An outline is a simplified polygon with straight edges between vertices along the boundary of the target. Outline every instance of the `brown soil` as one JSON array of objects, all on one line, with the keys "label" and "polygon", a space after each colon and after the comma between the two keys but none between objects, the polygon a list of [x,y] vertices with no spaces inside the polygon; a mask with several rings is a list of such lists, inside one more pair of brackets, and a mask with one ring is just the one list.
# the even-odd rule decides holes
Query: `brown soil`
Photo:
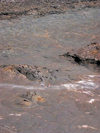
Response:
[{"label": "brown soil", "polygon": [[[0,24],[0,133],[100,133],[100,73],[97,66],[91,71],[91,67],[87,68],[82,65],[78,64],[70,59],[63,56],[58,56],[66,52],[66,48],[68,52],[73,48],[75,52],[69,54],[77,54],[81,60],[88,58],[88,59],[93,58],[94,63],[95,62],[100,59],[99,52],[100,48],[99,43],[100,45],[100,2],[92,0],[88,1],[74,2],[66,0],[27,0],[29,1],[18,2],[0,2]],[[91,44],[91,42],[98,42],[95,44]],[[81,49],[82,53],[79,53]],[[75,49],[79,49],[78,51]],[[16,17],[21,16],[18,18]],[[15,18],[17,19],[10,19]]]}]

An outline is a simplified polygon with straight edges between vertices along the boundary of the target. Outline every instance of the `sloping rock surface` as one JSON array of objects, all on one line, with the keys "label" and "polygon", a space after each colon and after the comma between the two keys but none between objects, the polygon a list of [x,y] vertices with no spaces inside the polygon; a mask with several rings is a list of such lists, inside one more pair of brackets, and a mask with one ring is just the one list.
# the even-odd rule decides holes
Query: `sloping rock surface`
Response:
[{"label": "sloping rock surface", "polygon": [[75,61],[75,62],[80,63],[85,63],[83,62],[91,63],[99,65],[100,63],[100,44],[98,43],[92,43],[88,45],[77,50],[72,50],[64,54],[64,56],[68,57],[72,57]]}]

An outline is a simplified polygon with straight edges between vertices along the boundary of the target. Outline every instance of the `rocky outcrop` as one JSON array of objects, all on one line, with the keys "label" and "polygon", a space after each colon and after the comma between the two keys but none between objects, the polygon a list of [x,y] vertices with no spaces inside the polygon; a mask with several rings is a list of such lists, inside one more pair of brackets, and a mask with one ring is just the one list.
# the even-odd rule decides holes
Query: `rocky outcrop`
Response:
[{"label": "rocky outcrop", "polygon": [[86,7],[95,7],[100,6],[100,4],[99,0],[69,0],[71,1],[67,0],[0,0],[0,19],[6,19],[15,18],[22,15],[27,15],[31,14],[35,16],[36,17],[43,16],[47,14],[56,14],[63,13],[69,9],[69,8],[73,9],[71,8],[81,8],[79,9]]},{"label": "rocky outcrop", "polygon": [[15,80],[13,79],[19,80],[17,79],[24,81],[22,80],[28,81],[32,81],[32,82],[34,81],[39,83],[43,82],[44,83],[53,83],[55,81],[56,77],[54,73],[58,71],[59,70],[52,70],[48,69],[45,67],[41,67],[26,65],[1,65],[0,68],[1,76],[2,74],[1,80],[9,80],[7,81],[11,80]]},{"label": "rocky outcrop", "polygon": [[72,57],[70,58],[74,59],[74,61],[80,64],[81,63],[88,63],[100,65],[100,44],[98,43],[92,43],[88,45],[77,50],[72,50],[67,52],[62,56],[68,57]]}]

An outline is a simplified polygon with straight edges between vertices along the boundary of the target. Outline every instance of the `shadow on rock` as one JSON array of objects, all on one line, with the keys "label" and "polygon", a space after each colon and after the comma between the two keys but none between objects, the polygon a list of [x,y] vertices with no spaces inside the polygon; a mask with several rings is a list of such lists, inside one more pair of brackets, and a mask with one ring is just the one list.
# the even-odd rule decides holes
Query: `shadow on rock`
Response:
[{"label": "shadow on rock", "polygon": [[62,56],[73,59],[76,63],[87,66],[87,65],[90,66],[90,65],[94,65],[98,67],[100,66],[100,44],[98,43],[92,43],[84,47],[80,48],[77,50],[73,50],[73,49],[69,51],[62,55]]}]

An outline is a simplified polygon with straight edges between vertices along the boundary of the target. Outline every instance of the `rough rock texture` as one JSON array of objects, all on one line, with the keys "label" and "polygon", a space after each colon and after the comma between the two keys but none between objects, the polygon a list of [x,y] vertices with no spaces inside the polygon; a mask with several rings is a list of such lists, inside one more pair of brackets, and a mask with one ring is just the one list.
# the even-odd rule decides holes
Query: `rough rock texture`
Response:
[{"label": "rough rock texture", "polygon": [[100,44],[96,43],[92,43],[88,45],[77,50],[72,50],[68,52],[65,54],[63,55],[67,57],[71,57],[76,61],[74,62],[81,63],[86,63],[84,62],[89,63],[100,65]]},{"label": "rough rock texture", "polygon": [[[24,16],[20,19],[10,20],[6,20],[0,21],[0,87],[0,133],[100,133],[100,77],[99,73],[95,73],[87,69],[81,65],[76,64],[69,61],[64,57],[59,57],[59,55],[66,53],[66,49],[78,48],[90,42],[98,42],[100,39],[100,9],[96,8],[89,8],[87,9],[79,10],[76,12],[71,11],[64,14],[54,15],[50,15],[36,19],[33,18],[33,16]],[[54,13],[56,12],[51,12],[54,8],[45,5],[45,8],[42,8],[43,6],[39,0],[35,0],[40,2],[41,6],[37,12],[43,15],[48,12]],[[59,79],[60,84],[56,84],[45,86],[45,84],[40,82],[55,83]],[[21,10],[24,6],[16,6],[17,11]],[[55,5],[64,0],[55,0]],[[6,65],[8,64],[30,64],[28,65]],[[9,12],[2,17],[9,18]],[[10,11],[16,7],[9,7]],[[90,44],[88,50],[90,50],[92,46]],[[1,10],[6,8],[0,8]],[[37,85],[38,83],[42,84]],[[29,13],[33,13],[33,11]]]},{"label": "rough rock texture", "polygon": [[43,16],[47,14],[54,14],[58,13],[56,14],[62,13],[69,9],[70,8],[72,9],[77,8],[94,7],[100,6],[100,4],[99,0],[69,0],[71,1],[67,0],[20,0],[22,1],[18,0],[1,0],[0,3],[0,19],[8,19],[18,17],[16,16],[27,15],[31,14],[34,15],[36,17]]},{"label": "rough rock texture", "polygon": [[3,76],[4,74],[4,79],[2,75],[1,80],[11,80],[18,79],[23,81],[23,80],[27,81],[26,80],[39,82],[42,83],[40,82],[47,83],[51,83],[52,81],[52,84],[55,80],[56,79],[55,72],[58,72],[58,70],[53,70],[55,71],[45,68],[47,67],[41,67],[26,65],[2,65],[0,66],[0,70],[2,74]]}]

